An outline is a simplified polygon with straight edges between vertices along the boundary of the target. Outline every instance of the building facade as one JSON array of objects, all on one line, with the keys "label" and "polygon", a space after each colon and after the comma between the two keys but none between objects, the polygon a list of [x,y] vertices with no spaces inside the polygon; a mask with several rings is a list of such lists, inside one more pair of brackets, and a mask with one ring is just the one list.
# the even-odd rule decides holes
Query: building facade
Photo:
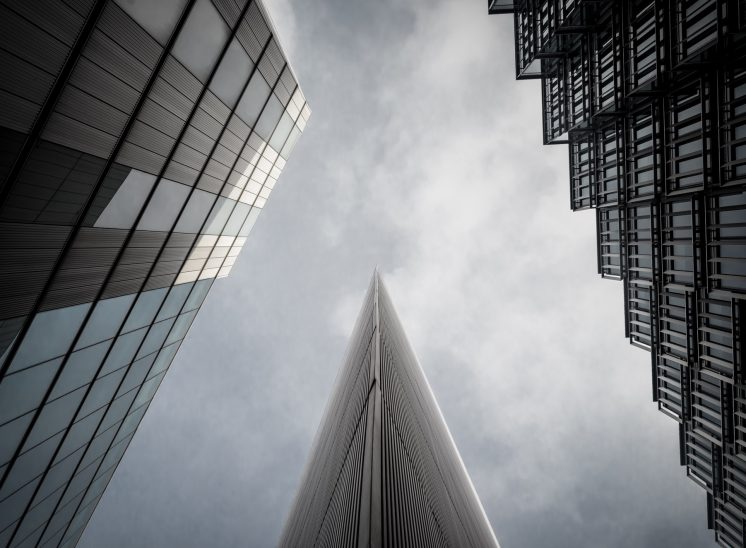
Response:
[{"label": "building facade", "polygon": [[302,482],[284,529],[279,546],[359,546],[498,547],[497,542],[425,376],[408,342],[386,290],[376,271],[366,296],[348,347],[347,353],[315,440]]},{"label": "building facade", "polygon": [[30,2],[1,0],[0,5],[0,347],[0,546],[75,546],[214,280],[228,274],[311,114],[260,0],[42,0]]},{"label": "building facade", "polygon": [[651,352],[652,400],[679,425],[681,462],[690,478],[707,491],[708,522],[721,545],[742,546],[746,541],[746,391],[744,364],[746,269],[746,3],[740,0],[489,0],[489,13],[511,13],[514,21],[516,78],[541,80],[544,144],[566,143],[569,147],[571,209],[595,209],[599,274],[623,282],[626,333],[631,343]]}]

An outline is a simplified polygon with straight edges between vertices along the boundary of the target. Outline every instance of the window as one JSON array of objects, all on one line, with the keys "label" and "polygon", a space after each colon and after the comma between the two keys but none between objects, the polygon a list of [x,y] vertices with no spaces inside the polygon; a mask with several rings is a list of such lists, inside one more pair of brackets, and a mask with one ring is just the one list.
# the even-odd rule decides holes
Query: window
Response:
[{"label": "window", "polygon": [[138,170],[132,169],[119,187],[114,195],[94,223],[93,227],[130,229],[142,208],[156,179],[153,175]]},{"label": "window", "polygon": [[38,407],[42,400],[45,393],[48,388],[62,361],[61,357],[4,377],[0,385],[0,424],[4,423]]},{"label": "window", "polygon": [[216,9],[209,0],[198,0],[192,9],[173,47],[172,54],[199,79],[205,83],[217,61],[229,35],[229,30]]},{"label": "window", "polygon": [[111,341],[107,341],[73,352],[66,363],[50,395],[50,399],[58,398],[74,389],[84,386],[92,381],[107,351],[111,344]]},{"label": "window", "polygon": [[34,319],[19,348],[10,367],[9,372],[15,371],[24,367],[47,360],[66,353],[75,335],[80,327],[91,304],[87,303],[79,305],[38,313]]},{"label": "window", "polygon": [[122,332],[127,332],[137,328],[149,325],[153,320],[169,288],[162,288],[140,293],[136,304],[126,322]]},{"label": "window", "polygon": [[273,93],[269,99],[263,112],[255,128],[256,133],[265,140],[268,140],[278,123],[283,112],[283,108],[281,103]]},{"label": "window", "polygon": [[125,295],[118,297],[99,301],[89,319],[83,332],[76,345],[76,348],[82,348],[103,340],[113,337],[119,328],[133,301],[136,295]]},{"label": "window", "polygon": [[189,294],[193,284],[183,284],[172,288],[167,298],[156,319],[158,321],[175,316],[178,314]]},{"label": "window", "polygon": [[213,208],[203,231],[206,234],[220,234],[229,216],[233,209],[235,202],[221,196]]},{"label": "window", "polygon": [[172,33],[188,0],[159,0],[155,2],[151,0],[115,0],[118,5],[136,22],[142,27],[162,45],[165,45]]},{"label": "window", "polygon": [[190,198],[185,209],[184,209],[175,228],[175,232],[190,233],[197,234],[206,219],[215,200],[215,195],[198,189],[195,189]]},{"label": "window", "polygon": [[186,186],[166,179],[162,179],[159,184],[136,228],[139,230],[166,231],[170,231],[191,189]]},{"label": "window", "polygon": [[293,121],[289,114],[286,111],[282,116],[268,144],[275,150],[281,150],[285,143],[291,131],[294,127]]},{"label": "window", "polygon": [[251,74],[253,68],[253,64],[243,48],[235,38],[234,38],[221,61],[220,65],[213,78],[209,88],[231,109],[236,103],[243,88]]},{"label": "window", "polygon": [[254,126],[271,91],[269,86],[259,71],[256,71],[242,96],[236,109],[237,113],[242,120],[250,126]]}]

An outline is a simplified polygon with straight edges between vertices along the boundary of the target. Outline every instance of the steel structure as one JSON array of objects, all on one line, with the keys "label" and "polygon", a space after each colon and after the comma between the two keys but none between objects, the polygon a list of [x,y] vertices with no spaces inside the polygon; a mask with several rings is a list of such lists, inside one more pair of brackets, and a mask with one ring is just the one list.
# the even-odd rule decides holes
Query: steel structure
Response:
[{"label": "steel structure", "polygon": [[1,0],[0,5],[0,349],[0,546],[75,546],[214,280],[229,272],[311,112],[275,36],[275,32],[260,0]]},{"label": "steel structure", "polygon": [[386,290],[376,272],[367,294],[351,338],[346,357],[314,443],[302,483],[285,526],[280,546],[359,546],[498,547],[497,542],[423,372],[408,342]]},{"label": "steel structure", "polygon": [[627,335],[632,344],[651,351],[653,396],[661,411],[679,423],[681,463],[691,478],[707,491],[708,522],[722,545],[742,546],[746,540],[746,395],[744,360],[746,273],[746,3],[742,0],[489,0],[489,12],[514,14],[516,78],[542,80],[544,144],[567,143],[569,147],[571,209],[596,209],[598,269],[601,276],[623,281]]}]

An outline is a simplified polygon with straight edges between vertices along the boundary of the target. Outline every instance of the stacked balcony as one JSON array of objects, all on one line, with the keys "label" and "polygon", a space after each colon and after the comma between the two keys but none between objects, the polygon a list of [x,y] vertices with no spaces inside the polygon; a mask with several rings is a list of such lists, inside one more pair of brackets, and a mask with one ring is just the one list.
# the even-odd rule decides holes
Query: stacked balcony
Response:
[{"label": "stacked balcony", "polygon": [[514,14],[517,79],[541,79],[544,144],[568,144],[570,201],[572,211],[596,209],[598,270],[602,277],[623,281],[626,334],[632,344],[652,352],[653,397],[661,411],[679,423],[683,463],[689,477],[708,491],[708,521],[721,545],[742,545],[746,537],[746,377],[743,372],[745,331],[743,325],[746,302],[746,0],[490,0],[490,12]]}]

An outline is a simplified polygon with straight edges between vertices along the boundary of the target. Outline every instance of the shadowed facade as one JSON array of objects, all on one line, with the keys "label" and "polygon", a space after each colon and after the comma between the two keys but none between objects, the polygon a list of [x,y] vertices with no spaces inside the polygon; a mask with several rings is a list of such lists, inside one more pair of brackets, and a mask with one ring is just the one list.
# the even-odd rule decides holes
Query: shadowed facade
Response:
[{"label": "shadowed facade", "polygon": [[312,449],[310,459],[280,541],[280,546],[409,546],[498,547],[497,542],[425,376],[408,342],[386,290],[376,271],[354,329],[345,359]]},{"label": "shadowed facade", "polygon": [[0,546],[75,546],[215,279],[228,275],[311,113],[259,0],[42,0],[30,2],[4,0],[0,2],[0,362]]},{"label": "shadowed facade", "polygon": [[626,334],[632,344],[651,352],[652,396],[660,410],[679,424],[680,460],[690,478],[707,492],[707,520],[720,544],[739,547],[746,543],[746,388],[744,344],[746,305],[746,2],[735,0],[488,0],[489,13],[511,13],[514,19],[516,78],[541,80],[544,144],[569,144],[570,202],[572,210],[595,209],[599,274],[623,283]]}]

